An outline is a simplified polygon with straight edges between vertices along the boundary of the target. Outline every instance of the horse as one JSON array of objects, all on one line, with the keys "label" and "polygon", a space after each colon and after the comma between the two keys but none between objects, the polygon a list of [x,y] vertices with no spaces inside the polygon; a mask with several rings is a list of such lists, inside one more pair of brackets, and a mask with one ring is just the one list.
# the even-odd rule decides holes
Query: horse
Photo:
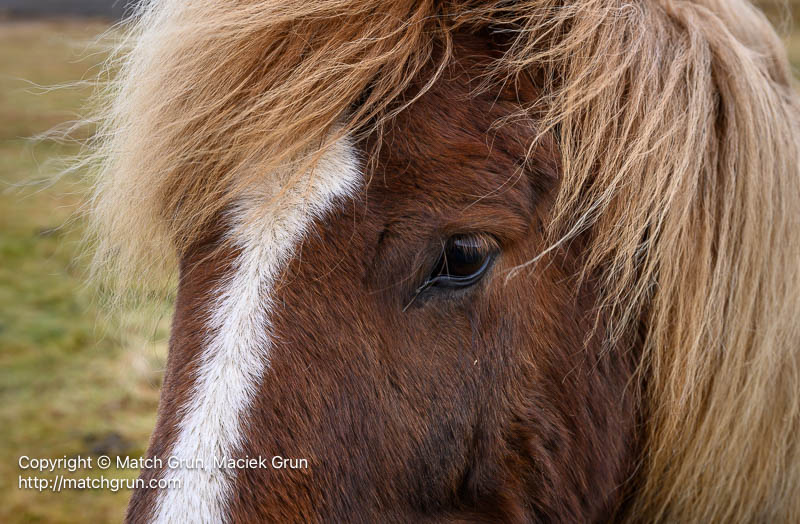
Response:
[{"label": "horse", "polygon": [[121,30],[88,159],[96,170],[91,205],[96,269],[121,289],[135,289],[177,273],[174,316],[156,426],[127,514],[128,522],[800,522],[800,161],[799,107],[783,45],[764,14],[744,0],[280,0],[146,0]]}]

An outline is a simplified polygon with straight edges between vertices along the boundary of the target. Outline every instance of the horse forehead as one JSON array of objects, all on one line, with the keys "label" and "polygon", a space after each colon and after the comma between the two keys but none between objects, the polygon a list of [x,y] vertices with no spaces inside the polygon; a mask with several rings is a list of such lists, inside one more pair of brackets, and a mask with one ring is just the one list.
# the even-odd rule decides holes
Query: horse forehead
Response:
[{"label": "horse forehead", "polygon": [[[235,456],[240,453],[248,429],[252,424],[252,408],[254,397],[269,371],[273,348],[272,326],[274,289],[283,269],[293,257],[304,236],[333,209],[356,191],[362,178],[357,155],[351,142],[346,137],[335,142],[320,159],[313,171],[304,174],[278,190],[270,185],[275,177],[264,177],[263,186],[244,195],[230,213],[227,235],[236,252],[224,261],[206,261],[211,266],[225,265],[224,276],[215,283],[205,306],[210,315],[202,319],[183,318],[192,310],[181,310],[180,303],[185,299],[179,290],[178,330],[171,347],[172,368],[168,383],[170,402],[180,408],[163,415],[166,419],[160,423],[178,429],[167,446],[166,455],[180,461],[214,464],[216,459]],[[180,522],[201,514],[208,521],[224,521],[236,480],[216,466],[206,470],[194,468],[166,468],[162,474],[165,479],[176,481],[185,489],[161,491],[152,502],[152,521],[157,522]],[[197,327],[206,334],[194,344],[186,344],[185,334]],[[193,288],[184,286],[183,293],[191,293]]]}]

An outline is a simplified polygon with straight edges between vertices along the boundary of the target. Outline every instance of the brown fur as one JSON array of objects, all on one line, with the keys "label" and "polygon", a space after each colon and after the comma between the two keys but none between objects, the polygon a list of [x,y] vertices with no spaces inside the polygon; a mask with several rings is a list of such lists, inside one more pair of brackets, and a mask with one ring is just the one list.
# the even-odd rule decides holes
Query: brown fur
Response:
[{"label": "brown fur", "polygon": [[[178,290],[171,330],[170,347],[159,405],[157,423],[148,445],[147,458],[159,458],[166,464],[177,436],[179,415],[191,392],[199,358],[206,343],[205,322],[209,314],[209,299],[214,296],[216,284],[230,269],[230,263],[235,253],[221,255],[212,247],[219,242],[221,231],[212,231],[192,248],[192,257],[181,262]],[[136,490],[129,503],[126,521],[133,523],[149,522],[158,492],[153,489]],[[141,471],[140,478],[148,482],[161,476],[162,468],[146,468]]]},{"label": "brown fur", "polygon": [[[569,249],[552,256],[548,268],[534,278],[505,283],[503,274],[545,247],[543,227],[558,181],[558,157],[552,139],[533,157],[522,178],[509,180],[526,151],[532,121],[494,132],[491,123],[516,108],[515,92],[470,97],[470,86],[478,69],[474,56],[486,51],[483,40],[461,39],[456,52],[463,58],[449,68],[442,80],[393,122],[368,189],[312,232],[274,297],[281,306],[273,320],[277,329],[271,369],[259,392],[242,455],[271,454],[310,459],[310,470],[240,470],[230,513],[234,521],[313,522],[443,521],[572,522],[607,520],[620,506],[636,457],[635,406],[628,384],[635,368],[634,353],[603,353],[600,337],[583,344],[593,321],[591,287],[577,283],[578,258]],[[458,297],[421,297],[403,314],[439,240],[450,233],[475,230],[495,234],[505,251],[488,282]],[[186,331],[201,332],[197,312],[183,298],[210,296],[199,283],[213,281],[223,258],[181,283],[175,330],[159,428],[168,428],[192,370],[175,359],[190,361],[196,345]],[[169,434],[155,435],[154,448],[168,447]],[[468,101],[460,112],[447,105],[452,99]],[[130,513],[136,515],[145,494],[138,494]],[[453,185],[450,172],[457,167],[460,181]],[[507,303],[525,305],[511,313]],[[476,195],[489,195],[475,204]]]},{"label": "brown fur", "polygon": [[[459,519],[493,512],[507,518],[604,518],[618,503],[613,486],[627,478],[637,438],[630,431],[638,416],[644,420],[640,475],[625,512],[630,521],[800,521],[800,369],[798,208],[800,204],[798,104],[781,44],[764,18],[744,1],[602,0],[496,2],[206,1],[146,5],[134,30],[98,138],[101,173],[95,207],[100,243],[98,265],[121,260],[121,275],[158,262],[150,253],[174,253],[185,262],[219,216],[257,181],[276,173],[303,173],[343,133],[361,140],[372,184],[347,217],[358,228],[323,247],[308,239],[301,265],[291,270],[309,289],[287,283],[281,330],[292,316],[312,318],[333,341],[331,323],[321,322],[322,306],[358,347],[329,346],[363,367],[346,369],[329,357],[313,368],[315,385],[339,392],[332,398],[270,390],[298,410],[281,416],[298,417],[305,409],[318,424],[332,401],[348,413],[299,451],[320,454],[325,442],[343,444],[357,421],[385,405],[398,410],[384,421],[402,420],[415,430],[402,441],[369,426],[362,437],[387,457],[386,441],[397,442],[430,459],[438,432],[472,436],[481,456],[442,455],[441,477],[409,491],[408,478],[394,474],[410,454],[381,464],[389,490],[371,492],[377,476],[364,456],[345,455],[358,469],[367,515],[392,506],[402,518],[417,510]],[[460,330],[429,326],[414,333],[381,317],[348,328],[348,314],[375,315],[362,301],[332,302],[303,277],[309,260],[336,261],[340,280],[328,293],[353,294],[363,252],[387,276],[411,273],[426,256],[425,230],[465,227],[510,230],[501,261],[473,309],[427,303],[407,310],[409,318],[428,308],[461,320]],[[284,485],[297,488],[297,511],[341,516],[350,508],[333,480],[343,461],[323,476],[286,478]],[[499,352],[481,381],[443,365],[448,348],[467,348],[468,314],[478,315],[478,335]],[[473,396],[433,424],[420,409],[433,382]],[[384,350],[419,390],[354,390],[366,370],[379,387],[390,383],[369,342]],[[301,323],[288,333],[274,366],[297,375],[302,342],[316,340]],[[471,426],[479,383],[484,394],[511,383],[504,398],[487,398],[497,437]],[[243,476],[234,515],[274,515],[269,498],[260,506],[246,496],[260,479]],[[496,45],[492,32],[503,40],[497,60],[475,68],[466,57]],[[466,463],[478,470],[462,493],[452,487],[452,474]],[[253,444],[289,446],[287,434],[265,430]],[[413,347],[430,347],[424,366],[394,352]],[[526,343],[491,340],[489,335],[523,328]],[[386,236],[371,221],[373,213],[388,215]],[[529,220],[499,217],[533,205]],[[277,403],[256,406],[265,419],[275,416]],[[435,397],[439,409],[456,399],[450,390]],[[621,397],[627,384],[643,403]],[[276,188],[290,187],[293,179],[274,177]],[[503,292],[504,311],[488,298]],[[502,468],[496,453],[512,448]],[[402,283],[382,306],[402,296]],[[504,104],[491,105],[502,85]],[[165,403],[180,391],[167,385]],[[412,463],[410,471],[429,474],[424,466]],[[362,373],[342,382],[345,371]]]}]

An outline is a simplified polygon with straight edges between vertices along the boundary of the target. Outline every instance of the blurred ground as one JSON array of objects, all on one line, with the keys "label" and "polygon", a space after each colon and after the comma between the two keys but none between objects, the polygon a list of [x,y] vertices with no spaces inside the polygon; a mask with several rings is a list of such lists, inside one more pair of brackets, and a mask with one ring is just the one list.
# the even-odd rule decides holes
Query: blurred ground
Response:
[{"label": "blurred ground", "polygon": [[[26,139],[76,117],[89,89],[46,90],[36,86],[53,86],[90,77],[102,55],[87,56],[87,48],[79,44],[107,29],[105,24],[83,21],[55,22],[31,21],[0,23],[0,522],[113,522],[122,520],[129,493],[103,490],[53,493],[18,489],[18,456],[52,457],[115,454],[138,456],[144,452],[155,418],[165,347],[167,308],[161,307],[124,313],[114,323],[98,309],[94,290],[85,285],[83,265],[77,256],[82,226],[80,221],[64,225],[76,210],[85,188],[76,175],[51,186],[40,182],[56,168],[47,164],[76,150],[47,141],[36,143]],[[137,471],[111,471],[106,472],[106,477],[135,477]]]},{"label": "blurred ground", "polygon": [[139,0],[0,0],[0,13],[18,16],[40,16],[44,15],[51,16],[59,15],[80,16],[102,16],[116,18],[122,17],[127,10],[129,5]]},{"label": "blurred ground", "polygon": [[[64,226],[77,209],[86,185],[75,175],[52,185],[44,183],[55,168],[48,163],[76,152],[75,146],[61,146],[49,141],[33,142],[27,139],[77,116],[90,89],[41,89],[91,78],[103,56],[80,44],[107,29],[106,23],[75,20],[66,21],[0,21],[0,522],[120,522],[130,493],[125,490],[115,493],[106,490],[51,492],[18,489],[18,456],[55,457],[82,455],[126,455],[137,457],[144,453],[155,418],[159,387],[165,354],[169,304],[155,304],[148,308],[122,312],[113,323],[99,308],[95,291],[85,285],[82,259],[78,258],[82,224],[79,220]],[[787,38],[787,46],[795,67],[800,67],[800,32]],[[107,470],[106,477],[133,478],[138,472]]]}]

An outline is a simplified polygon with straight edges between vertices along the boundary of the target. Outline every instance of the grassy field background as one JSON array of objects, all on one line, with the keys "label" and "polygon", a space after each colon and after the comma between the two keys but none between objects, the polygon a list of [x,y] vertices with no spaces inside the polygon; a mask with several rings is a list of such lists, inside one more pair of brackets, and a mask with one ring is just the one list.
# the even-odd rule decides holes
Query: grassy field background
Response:
[{"label": "grassy field background", "polygon": [[[70,21],[3,21],[0,29],[0,522],[120,522],[130,492],[101,490],[52,493],[18,489],[18,456],[55,457],[82,455],[142,455],[154,422],[165,352],[168,314],[163,304],[122,313],[112,320],[100,310],[95,291],[86,285],[83,259],[78,256],[83,226],[80,220],[72,221],[86,188],[77,175],[49,185],[48,179],[57,167],[52,161],[76,153],[75,147],[27,139],[76,117],[91,88],[47,89],[38,86],[54,86],[91,78],[103,56],[91,54],[83,43],[108,28],[104,22]],[[111,470],[104,473],[109,478],[135,477],[138,472]],[[88,472],[78,472],[69,476],[84,477]]]},{"label": "grassy field background", "polygon": [[[115,455],[143,455],[155,418],[160,382],[166,351],[169,303],[120,312],[113,320],[100,309],[94,290],[86,285],[83,259],[78,256],[83,225],[80,219],[72,222],[86,189],[78,174],[49,185],[49,176],[55,169],[52,161],[76,153],[75,147],[28,139],[76,117],[90,92],[90,88],[42,89],[92,78],[103,58],[82,45],[109,27],[103,22],[80,20],[50,21],[0,21],[0,522],[112,522],[121,520],[130,492],[99,490],[52,493],[18,489],[19,456],[45,457]],[[800,35],[787,36],[787,44],[794,67],[800,67]],[[134,478],[138,472],[109,470],[104,473],[109,478]],[[85,471],[70,476],[87,476]]]}]

